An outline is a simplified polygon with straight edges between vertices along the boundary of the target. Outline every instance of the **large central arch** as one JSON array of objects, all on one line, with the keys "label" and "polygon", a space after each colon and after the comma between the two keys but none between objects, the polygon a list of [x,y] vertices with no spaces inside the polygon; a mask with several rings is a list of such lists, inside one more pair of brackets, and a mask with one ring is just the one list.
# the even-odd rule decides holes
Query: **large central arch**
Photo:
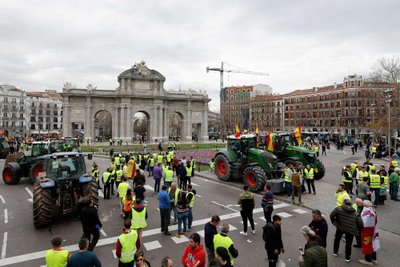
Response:
[{"label": "large central arch", "polygon": [[97,129],[98,123],[95,118],[96,114],[103,111],[111,113],[112,137],[128,142],[132,140],[134,133],[134,114],[140,112],[145,114],[147,122],[146,133],[146,139],[151,142],[159,139],[168,140],[170,133],[170,114],[179,114],[182,124],[180,132],[182,140],[192,141],[192,131],[197,130],[200,141],[208,139],[208,104],[210,100],[205,92],[199,92],[191,90],[185,91],[164,90],[165,77],[155,70],[148,69],[144,62],[137,63],[131,68],[121,73],[118,77],[119,86],[114,90],[99,90],[90,84],[84,89],[76,88],[69,83],[64,84],[62,95],[64,99],[64,105],[63,136],[73,136],[74,125],[83,125],[86,140],[93,141],[98,133]]}]

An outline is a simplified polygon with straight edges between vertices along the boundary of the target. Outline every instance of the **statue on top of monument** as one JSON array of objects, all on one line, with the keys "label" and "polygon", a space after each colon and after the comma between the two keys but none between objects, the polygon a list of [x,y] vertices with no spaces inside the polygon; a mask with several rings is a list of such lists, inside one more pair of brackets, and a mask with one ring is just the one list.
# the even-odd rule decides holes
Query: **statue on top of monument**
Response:
[{"label": "statue on top of monument", "polygon": [[73,88],[72,83],[68,82],[65,82],[63,88],[62,89],[68,92],[70,92],[72,88]]},{"label": "statue on top of monument", "polygon": [[135,63],[133,67],[133,70],[139,75],[146,76],[150,74],[151,73],[150,71],[145,64],[145,61],[142,60],[140,63]]},{"label": "statue on top of monument", "polygon": [[89,93],[93,93],[91,92],[97,89],[97,86],[92,85],[94,84],[89,83],[86,88]]}]

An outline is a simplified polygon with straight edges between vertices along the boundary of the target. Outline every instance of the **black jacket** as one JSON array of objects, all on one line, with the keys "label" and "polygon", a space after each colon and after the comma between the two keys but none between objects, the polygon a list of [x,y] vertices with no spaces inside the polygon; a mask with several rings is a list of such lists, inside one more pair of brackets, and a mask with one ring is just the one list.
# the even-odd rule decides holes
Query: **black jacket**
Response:
[{"label": "black jacket", "polygon": [[276,248],[279,252],[283,248],[282,235],[280,226],[275,226],[272,222],[268,222],[263,228],[263,239],[265,242],[265,249],[270,252],[273,252]]},{"label": "black jacket", "polygon": [[218,232],[217,233],[217,228],[209,222],[205,225],[204,229],[205,243],[206,248],[211,249],[209,250],[214,250],[213,242],[214,234],[215,236]]},{"label": "black jacket", "polygon": [[312,221],[309,225],[309,227],[322,239],[317,240],[319,245],[325,248],[326,248],[326,243],[328,228],[327,222],[326,222],[325,218],[321,218],[321,220],[319,221]]},{"label": "black jacket", "polygon": [[97,225],[100,229],[102,226],[102,225],[99,219],[97,211],[98,210],[94,207],[90,206],[86,206],[81,209],[80,217],[83,229],[86,230],[95,230]]}]

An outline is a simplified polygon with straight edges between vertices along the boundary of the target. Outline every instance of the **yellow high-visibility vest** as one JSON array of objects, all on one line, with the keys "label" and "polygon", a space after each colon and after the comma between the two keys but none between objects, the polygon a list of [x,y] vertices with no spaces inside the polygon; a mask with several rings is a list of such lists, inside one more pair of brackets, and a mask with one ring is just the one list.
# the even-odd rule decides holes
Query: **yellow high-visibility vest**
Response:
[{"label": "yellow high-visibility vest", "polygon": [[120,261],[123,263],[129,263],[133,261],[134,260],[134,256],[136,252],[137,248],[136,247],[136,243],[138,236],[137,231],[135,230],[131,230],[127,233],[121,234],[118,238],[121,244],[121,256]]}]

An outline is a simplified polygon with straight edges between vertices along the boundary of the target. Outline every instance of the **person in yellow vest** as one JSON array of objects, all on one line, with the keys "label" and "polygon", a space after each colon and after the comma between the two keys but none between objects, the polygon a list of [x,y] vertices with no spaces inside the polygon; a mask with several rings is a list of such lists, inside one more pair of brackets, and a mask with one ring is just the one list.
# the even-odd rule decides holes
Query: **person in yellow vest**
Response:
[{"label": "person in yellow vest", "polygon": [[51,239],[52,249],[47,250],[45,258],[47,266],[50,267],[62,267],[66,266],[67,262],[71,255],[68,251],[62,248],[61,247],[62,240],[60,236],[55,236]]},{"label": "person in yellow vest", "polygon": [[343,168],[342,175],[342,182],[343,182],[345,186],[345,190],[346,190],[348,194],[352,195],[353,194],[352,189],[353,191],[353,181],[351,171],[351,165],[347,165],[345,166],[347,167]]},{"label": "person in yellow vest", "polygon": [[96,182],[98,187],[98,189],[103,189],[100,187],[99,170],[98,166],[96,162],[93,162],[91,173],[92,175],[92,180],[93,178]]},{"label": "person in yellow vest", "polygon": [[376,145],[374,145],[371,147],[372,157],[370,158],[375,158],[376,156],[377,149]]},{"label": "person in yellow vest", "polygon": [[109,168],[111,169],[110,184],[110,187],[111,195],[114,195],[114,188],[116,177],[116,169],[115,164],[113,168]]},{"label": "person in yellow vest", "polygon": [[121,163],[120,157],[119,155],[115,155],[114,159],[114,163],[117,171],[118,170],[120,169],[120,163],[121,165],[120,161]]},{"label": "person in yellow vest", "polygon": [[173,157],[170,152],[172,151],[168,151],[166,155],[166,164],[169,166],[171,166],[171,161]]},{"label": "person in yellow vest", "polygon": [[149,176],[153,176],[153,172],[155,164],[155,161],[153,157],[148,157],[148,168]]},{"label": "person in yellow vest", "polygon": [[349,194],[347,193],[345,189],[345,185],[344,184],[340,184],[336,192],[336,207],[342,206],[345,197],[349,197],[350,198]]},{"label": "person in yellow vest", "polygon": [[215,163],[214,159],[215,161],[214,157],[212,158],[211,159],[209,163],[209,171],[210,173],[214,173],[215,171]]},{"label": "person in yellow vest", "polygon": [[188,162],[187,163],[185,169],[186,167],[186,178],[181,180],[183,180],[183,181],[181,189],[185,191],[186,191],[188,182],[189,181],[191,180],[192,169],[190,161]]},{"label": "person in yellow vest", "polygon": [[110,168],[106,168],[108,169],[103,173],[102,178],[103,183],[104,187],[104,199],[110,199],[110,188],[111,176],[111,172]]},{"label": "person in yellow vest", "polygon": [[192,212],[195,202],[195,200],[196,190],[193,189],[191,184],[190,183],[187,187],[188,191],[186,195],[187,201],[188,199],[189,206],[188,223],[188,229],[191,230],[191,228],[193,220],[193,210]]},{"label": "person in yellow vest", "polygon": [[157,163],[159,164],[163,164],[164,162],[164,156],[162,152],[160,152],[157,156]]},{"label": "person in yellow vest", "polygon": [[197,168],[197,165],[192,155],[191,157],[190,155],[191,174],[189,177],[188,183],[191,184],[191,178],[194,177],[195,173],[195,169]]},{"label": "person in yellow vest", "polygon": [[118,189],[119,185],[122,181],[122,179],[124,175],[124,173],[122,169],[118,169],[115,173],[116,176],[115,181],[116,186],[117,190],[117,197],[118,195]]},{"label": "person in yellow vest", "polygon": [[[165,184],[168,188],[171,187],[171,184],[173,180],[174,176],[174,172],[173,172],[171,167],[169,167],[163,172],[164,174],[164,186]],[[158,164],[157,165],[158,167]]]},{"label": "person in yellow vest", "polygon": [[132,182],[133,184],[133,179],[136,174],[136,164],[134,158],[130,157],[129,161],[127,163],[126,169],[126,173],[124,173],[124,176],[127,177],[128,181]]},{"label": "person in yellow vest", "polygon": [[376,174],[375,170],[372,170],[370,175],[369,176],[370,188],[371,192],[373,192],[375,197],[374,201],[374,205],[377,206],[379,202],[379,198],[381,185],[381,176],[378,174]]},{"label": "person in yellow vest", "polygon": [[127,218],[131,219],[132,217],[132,209],[135,203],[136,199],[135,195],[133,194],[132,189],[128,188],[127,193],[123,199],[122,200],[122,206],[123,218]]},{"label": "person in yellow vest", "polygon": [[354,162],[350,164],[351,170],[352,175],[355,169],[356,169],[358,165],[357,161],[354,161]]},{"label": "person in yellow vest", "polygon": [[129,184],[126,178],[122,176],[122,181],[123,182],[119,183],[117,190],[117,194],[120,200],[120,204],[119,202],[121,209],[121,215],[123,215],[123,200],[125,197],[129,188]]},{"label": "person in yellow vest", "polygon": [[369,165],[369,168],[368,173],[371,174],[373,170],[374,171],[376,172],[376,170],[375,165]]},{"label": "person in yellow vest", "polygon": [[136,230],[131,229],[131,219],[125,219],[123,232],[118,238],[116,245],[116,255],[119,260],[119,267],[129,267],[134,265],[134,256],[136,252],[140,247],[141,240],[138,235]]},{"label": "person in yellow vest", "polygon": [[[364,177],[365,178],[369,179],[369,173],[367,171],[365,166],[361,166],[361,170],[359,171],[357,175],[357,178],[356,183],[358,188],[358,184],[363,182]],[[357,187],[356,193],[358,194],[358,189]]]},{"label": "person in yellow vest", "polygon": [[219,234],[214,235],[213,242],[214,247],[214,251],[216,251],[218,247],[222,247],[226,249],[228,252],[230,257],[231,265],[232,266],[234,266],[234,259],[238,257],[239,254],[237,249],[234,246],[232,239],[228,237],[229,229],[229,224],[225,223],[224,223],[221,228],[221,233]]},{"label": "person in yellow vest", "polygon": [[174,214],[174,220],[172,224],[177,224],[177,218],[178,220],[177,211],[177,206],[180,190],[176,185],[175,183],[172,183],[170,188],[168,188],[168,192],[167,190],[170,199],[174,201],[172,203],[171,201],[170,210],[170,214],[169,218],[171,217],[171,213],[173,210]]},{"label": "person in yellow vest", "polygon": [[394,168],[398,167],[398,163],[397,160],[396,160],[392,157],[390,158],[389,167],[393,166]]},{"label": "person in yellow vest", "polygon": [[292,164],[288,164],[283,170],[284,180],[285,184],[285,188],[287,193],[288,198],[290,198],[292,194],[292,175],[293,171],[292,170],[293,166]]},{"label": "person in yellow vest", "polygon": [[385,200],[387,199],[387,194],[388,180],[388,174],[385,169],[385,165],[381,163],[380,168],[377,172],[378,175],[380,175],[381,179],[380,193],[379,198],[379,205],[384,205]]},{"label": "person in yellow vest", "polygon": [[137,231],[139,238],[139,240],[142,240],[142,237],[143,229],[147,227],[147,221],[146,221],[148,217],[147,210],[145,206],[141,204],[141,200],[140,199],[136,199],[135,204],[132,210],[131,230],[132,229],[133,229]]},{"label": "person in yellow vest", "polygon": [[316,143],[314,146],[314,150],[316,154],[317,157],[319,157],[319,143]]},{"label": "person in yellow vest", "polygon": [[304,177],[306,181],[308,189],[308,194],[311,194],[311,187],[312,189],[314,194],[316,194],[315,186],[314,181],[314,169],[309,166],[311,165],[307,164],[306,167],[303,172],[304,173]]}]

